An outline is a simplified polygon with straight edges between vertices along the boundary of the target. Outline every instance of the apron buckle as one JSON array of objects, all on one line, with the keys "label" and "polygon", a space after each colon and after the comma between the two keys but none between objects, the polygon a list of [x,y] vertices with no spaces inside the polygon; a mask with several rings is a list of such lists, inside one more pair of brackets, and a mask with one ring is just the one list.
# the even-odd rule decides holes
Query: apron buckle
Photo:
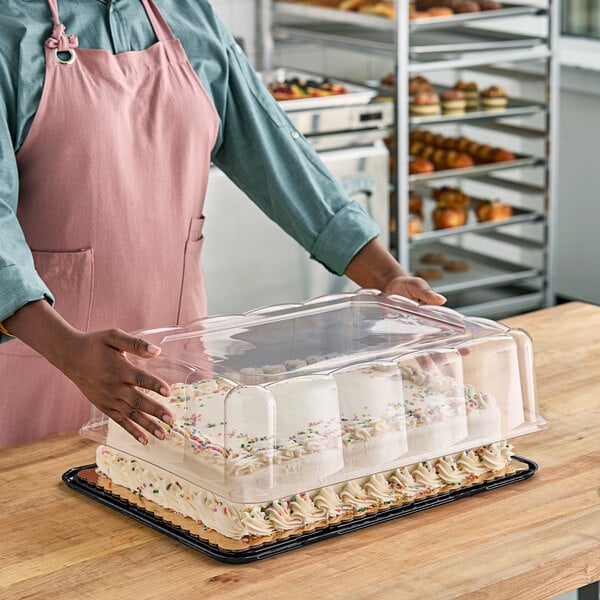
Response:
[{"label": "apron buckle", "polygon": [[[63,50],[59,50],[58,48],[54,48],[52,52],[53,58],[59,63],[64,65],[68,65],[73,63],[76,58],[76,54],[74,49],[70,48]],[[65,54],[69,55],[68,58],[64,58],[60,55],[65,55]]]}]

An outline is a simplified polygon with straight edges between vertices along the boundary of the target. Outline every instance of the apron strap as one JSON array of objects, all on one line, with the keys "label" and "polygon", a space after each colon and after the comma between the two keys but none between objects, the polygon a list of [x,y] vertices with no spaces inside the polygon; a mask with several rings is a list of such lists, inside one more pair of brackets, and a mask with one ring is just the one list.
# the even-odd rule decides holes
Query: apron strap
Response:
[{"label": "apron strap", "polygon": [[152,0],[141,0],[158,41],[163,41],[175,39],[175,37],[166,21],[165,20]]},{"label": "apron strap", "polygon": [[45,45],[49,48],[54,49],[59,52],[66,52],[78,47],[78,36],[65,34],[65,26],[59,21],[58,7],[57,0],[48,0],[48,4],[53,17],[53,27],[51,36],[46,40]]}]

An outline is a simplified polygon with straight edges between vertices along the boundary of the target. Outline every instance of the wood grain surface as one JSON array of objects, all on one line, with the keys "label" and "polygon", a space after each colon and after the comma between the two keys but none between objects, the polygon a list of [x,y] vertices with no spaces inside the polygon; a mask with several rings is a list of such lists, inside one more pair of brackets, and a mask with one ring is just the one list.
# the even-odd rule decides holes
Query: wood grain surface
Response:
[{"label": "wood grain surface", "polygon": [[0,597],[4,599],[154,599],[185,598],[272,599],[298,597],[307,600],[341,598],[345,600],[386,599],[546,599],[600,579],[600,307],[578,303],[570,303],[505,320],[507,324],[526,329],[533,337],[541,413],[551,422],[548,430],[513,440],[516,452],[539,463],[539,472],[529,480],[247,565],[229,565],[216,562],[67,488],[60,479],[64,470],[93,462],[95,444],[71,432],[0,451]]}]

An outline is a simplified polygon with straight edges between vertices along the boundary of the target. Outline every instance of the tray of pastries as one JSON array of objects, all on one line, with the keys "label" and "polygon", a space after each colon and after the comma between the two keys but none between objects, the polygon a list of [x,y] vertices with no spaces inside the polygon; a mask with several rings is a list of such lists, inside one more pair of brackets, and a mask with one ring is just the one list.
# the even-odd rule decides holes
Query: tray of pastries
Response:
[{"label": "tray of pastries", "polygon": [[282,67],[272,71],[265,71],[260,73],[261,79],[274,98],[281,103],[282,108],[287,111],[304,110],[353,105],[364,105],[371,101],[376,95],[376,91],[371,88],[333,78],[325,77],[312,73]]}]

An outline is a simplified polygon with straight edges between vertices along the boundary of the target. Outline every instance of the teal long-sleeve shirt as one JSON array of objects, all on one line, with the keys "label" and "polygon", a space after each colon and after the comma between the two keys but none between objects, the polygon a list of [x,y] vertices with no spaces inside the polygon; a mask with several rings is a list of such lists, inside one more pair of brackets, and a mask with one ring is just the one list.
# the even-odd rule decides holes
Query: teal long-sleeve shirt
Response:
[{"label": "teal long-sleeve shirt", "polygon": [[[264,87],[241,50],[206,0],[155,0],[156,5],[183,46],[191,64],[215,105],[220,120],[218,137],[211,158],[263,211],[306,249],[312,257],[337,274],[343,273],[353,256],[378,233],[377,227],[360,205],[350,200],[303,137],[298,136],[292,124]],[[45,298],[52,302],[52,294],[35,271],[31,254],[16,216],[19,181],[15,154],[26,138],[41,96],[45,73],[44,41],[51,35],[52,19],[47,0],[1,0],[0,5],[0,323],[29,302]],[[116,53],[146,49],[156,41],[141,0],[58,0],[60,18],[68,33],[78,36],[80,47],[103,49]],[[0,342],[10,339],[0,333]]]}]

